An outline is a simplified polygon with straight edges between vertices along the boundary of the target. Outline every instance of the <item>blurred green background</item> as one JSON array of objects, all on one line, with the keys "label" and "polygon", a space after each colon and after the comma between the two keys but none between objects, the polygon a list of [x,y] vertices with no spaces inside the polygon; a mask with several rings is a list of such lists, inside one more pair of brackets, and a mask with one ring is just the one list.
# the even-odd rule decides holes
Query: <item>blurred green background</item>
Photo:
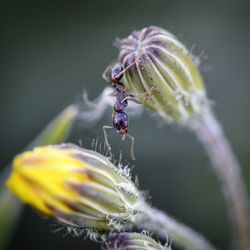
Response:
[{"label": "blurred green background", "polygon": [[[91,1],[9,1],[1,4],[0,15],[1,38],[0,43],[0,109],[1,113],[0,134],[1,141],[0,150],[0,163],[1,169],[36,136],[43,127],[68,104],[80,99],[83,88],[87,90],[91,99],[96,98],[107,85],[101,76],[105,68],[117,55],[117,50],[111,45],[116,37],[124,38],[133,30],[149,25],[158,25],[171,31],[189,48],[196,44],[194,54],[200,54],[203,50],[209,57],[200,67],[207,86],[209,97],[214,101],[214,108],[243,167],[244,177],[250,190],[250,157],[249,153],[250,91],[249,77],[250,67],[249,59],[250,53],[250,1],[189,1],[171,0],[117,1],[111,0],[101,1]],[[130,133],[136,137],[136,161],[133,173],[138,175],[141,189],[148,190],[151,197],[152,204],[166,211],[172,216],[202,233],[213,243],[222,249],[227,249],[230,235],[228,223],[221,192],[216,179],[209,166],[208,159],[193,135],[187,132],[169,125],[160,126],[160,121],[150,116],[150,112],[144,112],[141,118],[130,120]],[[52,232],[59,227],[53,222],[44,220],[29,208],[26,208],[7,249],[48,249],[100,249],[98,245],[80,238],[74,238],[62,231],[56,233]],[[103,143],[102,126],[111,124],[111,108],[95,126],[88,128],[78,123],[70,141],[76,142],[80,139],[85,147],[91,148],[91,141],[99,136]],[[124,151],[124,158],[130,161],[129,143],[121,143],[120,137],[110,132],[110,140],[112,147]]]}]

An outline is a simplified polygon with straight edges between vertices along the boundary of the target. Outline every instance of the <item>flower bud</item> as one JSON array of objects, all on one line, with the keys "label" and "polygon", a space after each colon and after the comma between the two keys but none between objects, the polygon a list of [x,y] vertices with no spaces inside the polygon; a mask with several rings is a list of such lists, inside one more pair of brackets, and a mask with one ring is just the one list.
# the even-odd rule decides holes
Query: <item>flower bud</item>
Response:
[{"label": "flower bud", "polygon": [[126,172],[118,169],[106,158],[102,155],[93,151],[87,150],[71,144],[60,144],[62,145],[38,147],[31,151],[25,152],[15,157],[13,164],[14,169],[7,182],[7,187],[24,202],[32,206],[38,210],[43,214],[69,226],[84,227],[94,228],[100,230],[114,229],[116,226],[115,222],[121,226],[125,223],[131,222],[135,213],[135,209],[140,203],[140,196],[132,181]]},{"label": "flower bud", "polygon": [[[194,62],[194,58],[186,48],[175,36],[161,28],[150,26],[139,31],[135,31],[126,38],[120,41],[120,47],[118,59],[118,63],[122,64],[126,69],[123,79],[125,86],[134,94],[152,94],[152,97],[144,104],[155,111],[167,121],[174,121],[183,124],[192,116],[199,113],[203,109],[206,102],[206,94],[201,76]],[[152,93],[153,88],[159,93]]]},{"label": "flower bud", "polygon": [[111,234],[103,245],[102,250],[131,250],[135,249],[148,250],[170,250],[171,248],[172,247],[163,246],[159,243],[158,243],[152,238],[144,234],[136,233],[123,233],[119,234]]}]

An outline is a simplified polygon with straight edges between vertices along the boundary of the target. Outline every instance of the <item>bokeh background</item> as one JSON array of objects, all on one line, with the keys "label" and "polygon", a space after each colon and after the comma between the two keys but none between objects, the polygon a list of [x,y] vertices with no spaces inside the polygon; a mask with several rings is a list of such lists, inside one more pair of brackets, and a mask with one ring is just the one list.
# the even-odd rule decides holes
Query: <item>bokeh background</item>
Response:
[{"label": "bokeh background", "polygon": [[[111,45],[116,37],[124,38],[133,30],[152,24],[164,27],[176,35],[189,48],[196,44],[194,53],[199,54],[204,50],[209,59],[202,63],[201,70],[207,86],[209,96],[214,102],[214,108],[243,167],[243,173],[250,192],[250,153],[249,149],[250,95],[249,71],[250,39],[250,1],[245,0],[231,1],[193,1],[168,0],[120,1],[110,0],[102,1],[92,0],[88,1],[8,1],[1,3],[0,16],[1,37],[0,42],[0,141],[0,170],[11,161],[14,155],[22,150],[39,132],[45,125],[67,105],[79,99],[83,90],[87,90],[91,99],[96,98],[107,85],[101,76],[105,68],[117,55],[117,50]],[[228,249],[230,236],[228,223],[221,192],[216,179],[209,166],[208,160],[195,137],[186,131],[167,125],[160,127],[160,121],[151,117],[150,112],[144,112],[142,117],[130,121],[130,133],[136,137],[136,154],[137,158],[133,172],[139,177],[141,189],[149,191],[152,204],[166,211],[172,216],[200,232],[221,249]],[[61,249],[100,249],[98,245],[80,238],[75,238],[62,232],[53,233],[58,227],[52,221],[44,220],[29,208],[26,208],[8,246],[7,250],[22,249]],[[78,123],[70,140],[77,143],[80,138],[84,146],[90,148],[92,139],[99,137],[103,142],[102,125],[111,123],[111,108],[96,125],[88,128]],[[130,160],[128,143],[121,143],[119,136],[111,133],[110,140],[113,147],[124,151],[124,158]]]}]

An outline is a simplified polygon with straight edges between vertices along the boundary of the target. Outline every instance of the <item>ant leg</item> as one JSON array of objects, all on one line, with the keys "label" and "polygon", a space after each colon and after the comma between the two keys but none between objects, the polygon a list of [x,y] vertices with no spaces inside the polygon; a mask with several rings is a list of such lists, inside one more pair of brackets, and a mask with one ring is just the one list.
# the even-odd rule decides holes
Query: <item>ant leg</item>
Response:
[{"label": "ant leg", "polygon": [[[129,101],[129,100],[134,102],[135,103],[139,104],[143,104],[149,100],[150,100],[153,95],[155,94],[159,94],[159,90],[158,92],[155,87],[153,87],[149,90],[150,91],[145,93],[134,95],[128,95],[121,101],[123,102],[127,100]],[[144,98],[141,100],[137,99],[139,98]]]},{"label": "ant leg", "polygon": [[103,130],[104,134],[105,144],[109,152],[111,153],[111,147],[109,143],[107,133],[107,129],[111,129],[114,127],[108,126],[103,126]]},{"label": "ant leg", "polygon": [[129,134],[126,134],[126,135],[131,141],[131,150],[130,151],[131,155],[131,159],[133,160],[137,159],[135,157],[135,150],[134,149],[135,141],[134,137]]}]

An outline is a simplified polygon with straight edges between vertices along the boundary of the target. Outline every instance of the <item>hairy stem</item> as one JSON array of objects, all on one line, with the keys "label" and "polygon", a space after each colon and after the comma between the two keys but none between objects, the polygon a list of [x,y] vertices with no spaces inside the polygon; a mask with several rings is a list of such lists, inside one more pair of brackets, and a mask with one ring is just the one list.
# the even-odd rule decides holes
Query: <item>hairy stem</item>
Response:
[{"label": "hairy stem", "polygon": [[163,212],[144,203],[141,209],[143,216],[137,221],[137,225],[142,228],[146,229],[157,234],[161,237],[167,237],[171,240],[173,240],[173,244],[182,247],[182,249],[191,250],[215,250],[216,248],[211,245],[204,237],[190,228],[172,218]]},{"label": "hairy stem", "polygon": [[225,200],[231,223],[232,231],[234,238],[234,249],[248,250],[250,249],[249,240],[248,238],[250,234],[248,227],[248,202],[246,189],[242,178],[240,165],[236,159],[226,138],[219,123],[210,109],[209,109],[202,113],[193,120],[190,125],[191,130],[195,133],[202,144],[210,159],[213,168],[220,182]]}]

